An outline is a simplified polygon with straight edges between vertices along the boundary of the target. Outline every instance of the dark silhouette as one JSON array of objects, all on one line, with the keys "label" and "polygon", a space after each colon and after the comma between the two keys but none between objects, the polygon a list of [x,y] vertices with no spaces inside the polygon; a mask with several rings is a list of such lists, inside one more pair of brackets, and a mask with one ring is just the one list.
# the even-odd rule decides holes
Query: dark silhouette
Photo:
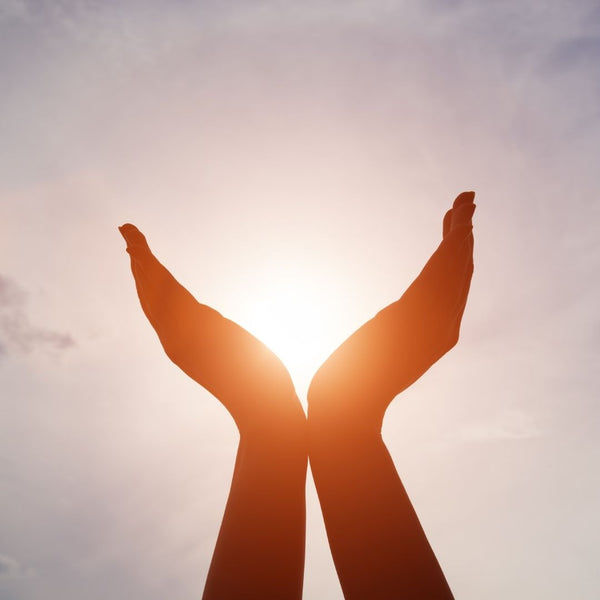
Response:
[{"label": "dark silhouette", "polygon": [[475,209],[473,192],[463,192],[444,217],[442,242],[405,294],[352,334],[328,359],[314,376],[308,394],[308,420],[304,415],[290,377],[280,360],[250,333],[194,299],[153,256],[143,235],[132,224],[122,226],[140,303],[170,359],[223,403],[238,425],[240,441],[230,493],[204,591],[203,600],[245,599],[280,600],[301,599],[304,561],[305,510],[304,490],[308,455],[311,465],[334,560],[345,598],[355,600],[381,599],[446,600],[453,597],[380,435],[383,417],[389,403],[456,344],[473,270],[473,240],[471,219]]},{"label": "dark silhouette", "polygon": [[156,331],[166,353],[175,364],[219,399],[234,418],[240,433],[240,440],[230,493],[204,591],[204,599],[301,599],[304,561],[305,511],[305,482],[307,462],[306,419],[287,370],[276,356],[252,335],[211,308],[197,302],[152,255],[143,235],[133,225],[124,225],[120,230],[127,242],[138,295],[145,314]]}]

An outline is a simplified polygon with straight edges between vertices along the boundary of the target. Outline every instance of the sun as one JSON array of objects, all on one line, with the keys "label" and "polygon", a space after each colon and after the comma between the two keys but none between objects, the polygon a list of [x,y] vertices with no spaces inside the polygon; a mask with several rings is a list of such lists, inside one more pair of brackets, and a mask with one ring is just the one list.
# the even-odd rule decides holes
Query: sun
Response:
[{"label": "sun", "polygon": [[240,317],[240,324],[267,345],[283,362],[289,371],[300,395],[305,395],[312,376],[336,345],[336,324],[338,316],[334,309],[337,295],[331,286],[304,273],[284,271],[280,269],[261,278],[251,293],[246,296]]}]

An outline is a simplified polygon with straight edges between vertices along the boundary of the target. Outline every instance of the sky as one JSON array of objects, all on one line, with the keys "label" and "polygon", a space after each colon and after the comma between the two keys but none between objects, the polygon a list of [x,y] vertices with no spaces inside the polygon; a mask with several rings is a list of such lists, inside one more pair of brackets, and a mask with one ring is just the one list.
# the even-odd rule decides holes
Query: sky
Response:
[{"label": "sky", "polygon": [[[391,405],[384,424],[384,439],[457,599],[596,599],[600,593],[596,551],[600,536],[600,409],[595,378],[599,344],[600,188],[600,4],[597,0],[520,2],[416,0],[192,1],[0,0],[0,596],[1,600],[199,599],[228,493],[238,434],[223,406],[169,362],[138,305],[118,225],[131,221],[143,230],[157,256],[197,298],[248,328],[276,351],[289,368],[302,401],[314,370],[347,335],[404,291],[440,241],[442,216],[460,191],[476,190],[475,273],[458,345]],[[309,482],[305,599],[343,598],[330,556],[314,489]]]}]

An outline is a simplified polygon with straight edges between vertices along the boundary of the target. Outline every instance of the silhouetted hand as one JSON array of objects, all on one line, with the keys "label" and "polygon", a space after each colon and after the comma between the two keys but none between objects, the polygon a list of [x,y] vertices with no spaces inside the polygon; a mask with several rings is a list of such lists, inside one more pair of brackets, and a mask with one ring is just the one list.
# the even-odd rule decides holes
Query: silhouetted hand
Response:
[{"label": "silhouetted hand", "polygon": [[380,427],[385,410],[394,397],[416,380],[442,356],[456,344],[473,270],[473,240],[471,219],[475,209],[473,192],[464,192],[455,199],[453,206],[443,218],[443,240],[419,275],[401,298],[381,311],[353,334],[331,355],[314,376],[309,391],[309,417],[330,415],[336,419],[348,419]]},{"label": "silhouetted hand", "polygon": [[152,254],[144,236],[134,225],[126,224],[119,228],[128,245],[127,250],[131,258],[131,267],[141,305],[145,314],[157,333],[164,350],[171,360],[193,379],[212,393],[226,406],[241,430],[277,421],[282,424],[288,419],[305,418],[297,397],[289,373],[275,354],[251,334],[213,309],[198,302]]},{"label": "silhouetted hand", "polygon": [[347,600],[452,600],[453,595],[382,439],[381,428],[385,410],[394,397],[417,379],[457,342],[473,269],[473,241],[471,219],[474,209],[472,191],[459,195],[443,221],[443,240],[421,272],[401,298],[381,311],[353,334],[331,355],[314,376],[308,392],[308,440],[310,463],[338,576]]}]

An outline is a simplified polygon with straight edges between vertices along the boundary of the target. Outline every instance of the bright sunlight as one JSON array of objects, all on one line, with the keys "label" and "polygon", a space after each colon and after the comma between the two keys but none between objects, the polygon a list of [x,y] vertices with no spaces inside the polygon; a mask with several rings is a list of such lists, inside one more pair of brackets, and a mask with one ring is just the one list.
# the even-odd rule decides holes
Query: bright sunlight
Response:
[{"label": "bright sunlight", "polygon": [[338,296],[326,283],[304,273],[292,272],[275,268],[274,272],[264,273],[252,292],[246,297],[238,322],[269,347],[283,362],[288,369],[301,399],[304,398],[311,379],[317,369],[327,357],[343,340],[340,336],[339,313],[335,311],[335,303],[332,299]]}]

